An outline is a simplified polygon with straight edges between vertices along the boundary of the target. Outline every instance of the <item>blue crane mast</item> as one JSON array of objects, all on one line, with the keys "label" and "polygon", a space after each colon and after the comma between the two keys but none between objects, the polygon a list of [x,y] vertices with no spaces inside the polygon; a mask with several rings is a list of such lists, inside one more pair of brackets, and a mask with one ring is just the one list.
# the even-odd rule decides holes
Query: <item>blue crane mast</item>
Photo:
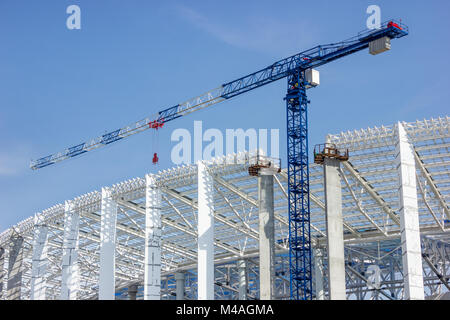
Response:
[{"label": "blue crane mast", "polygon": [[61,152],[47,156],[31,162],[30,168],[34,170],[71,158],[120,140],[127,137],[149,129],[158,129],[162,127],[168,122],[196,111],[229,99],[286,77],[288,86],[285,98],[286,102],[287,130],[287,149],[289,226],[290,298],[296,300],[308,300],[313,299],[312,284],[310,221],[308,141],[308,126],[307,111],[309,102],[306,93],[307,89],[315,86],[307,75],[308,71],[338,59],[368,48],[370,44],[374,44],[377,40],[386,39],[390,45],[390,40],[403,37],[409,34],[409,28],[400,22],[390,20],[381,25],[379,29],[362,31],[355,37],[336,43],[318,46],[278,61],[263,69],[222,85],[201,95],[161,111],[154,115],[127,126],[102,135],[89,141],[68,148]]}]

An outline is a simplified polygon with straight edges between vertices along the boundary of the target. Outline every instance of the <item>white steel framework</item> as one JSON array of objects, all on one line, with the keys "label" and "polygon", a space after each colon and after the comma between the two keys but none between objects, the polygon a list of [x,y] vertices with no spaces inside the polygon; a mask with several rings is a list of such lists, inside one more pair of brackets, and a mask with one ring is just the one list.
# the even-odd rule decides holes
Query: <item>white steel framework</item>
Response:
[{"label": "white steel framework", "polygon": [[[249,160],[254,154],[240,153],[214,159],[199,165],[187,165],[161,171],[151,176],[155,180],[149,185],[148,177],[131,179],[109,187],[108,201],[118,210],[109,217],[102,205],[102,191],[94,191],[37,213],[39,225],[32,216],[0,234],[0,285],[1,299],[36,299],[45,295],[45,299],[98,299],[105,285],[110,299],[113,280],[116,299],[149,298],[150,291],[145,284],[156,284],[153,298],[177,299],[177,272],[184,275],[184,299],[212,298],[217,299],[259,299],[259,226],[257,178],[248,174]],[[398,124],[328,135],[328,140],[340,149],[349,149],[350,160],[341,164],[343,235],[344,242],[346,299],[408,299],[405,287],[406,282],[402,254],[402,214],[396,145],[398,141]],[[421,245],[421,266],[425,299],[440,299],[447,293],[450,262],[449,233],[450,148],[449,117],[402,124],[412,151],[415,169],[418,223]],[[287,188],[286,170],[273,175],[274,222],[275,234],[274,299],[289,299]],[[322,278],[315,281],[319,298],[329,299],[328,258],[323,167],[310,164],[311,214],[311,231],[313,247],[322,253],[314,263],[320,267]],[[209,288],[205,293],[198,268],[211,265],[211,260],[215,264],[206,281]],[[198,245],[203,242],[212,248],[207,250],[209,264],[198,263],[201,253]],[[114,262],[113,275],[106,273],[103,259]],[[46,228],[46,239],[35,237],[44,224]],[[199,238],[205,227],[212,231],[206,239]],[[40,267],[39,259],[46,260],[46,269]],[[199,184],[200,175],[207,180]],[[245,273],[241,264],[245,259]],[[36,286],[39,277],[42,286]]]}]

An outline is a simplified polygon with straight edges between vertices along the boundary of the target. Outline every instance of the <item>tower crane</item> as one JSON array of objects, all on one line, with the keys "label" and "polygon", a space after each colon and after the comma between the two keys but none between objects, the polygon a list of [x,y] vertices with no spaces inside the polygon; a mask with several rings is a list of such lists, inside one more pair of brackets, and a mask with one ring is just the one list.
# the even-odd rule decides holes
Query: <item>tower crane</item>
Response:
[{"label": "tower crane", "polygon": [[362,31],[350,39],[335,43],[317,46],[276,62],[265,68],[230,82],[225,83],[218,87],[203,94],[160,111],[154,115],[124,127],[102,135],[91,140],[68,148],[58,153],[41,158],[31,162],[30,168],[34,170],[42,168],[102,147],[149,129],[159,130],[168,122],[284,78],[287,78],[287,93],[285,97],[287,122],[287,145],[289,232],[289,250],[290,298],[296,300],[309,300],[313,298],[312,285],[310,222],[308,140],[308,123],[307,112],[309,101],[306,94],[306,90],[319,84],[318,71],[313,69],[330,62],[368,48],[370,53],[374,55],[390,49],[390,43],[391,39],[401,38],[409,34],[409,28],[401,22],[390,20],[380,25],[378,29]]}]

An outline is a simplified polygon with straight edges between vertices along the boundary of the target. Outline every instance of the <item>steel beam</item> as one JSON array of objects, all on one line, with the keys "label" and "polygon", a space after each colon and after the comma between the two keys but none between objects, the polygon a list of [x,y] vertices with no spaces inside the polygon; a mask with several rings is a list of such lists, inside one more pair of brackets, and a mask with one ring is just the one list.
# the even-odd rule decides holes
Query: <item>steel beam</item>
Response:
[{"label": "steel beam", "polygon": [[[163,187],[162,190],[168,195],[191,207],[195,210],[198,210],[198,205],[194,204],[193,199],[189,199],[180,195],[174,190],[169,189]],[[214,244],[219,247],[229,252],[238,256],[241,254],[237,249],[226,243],[218,239],[215,239]],[[170,222],[168,218],[163,219],[163,223],[185,232],[189,234],[197,234],[196,232],[178,223]],[[216,220],[225,224],[240,231],[245,233],[246,231],[245,229],[239,228],[239,225],[217,214],[214,215]]]},{"label": "steel beam", "polygon": [[[258,240],[258,233],[251,229],[241,225],[218,213],[214,211],[214,219],[238,231],[243,233],[248,236]],[[168,189],[164,188],[164,192],[174,198],[191,207],[195,210],[198,210],[198,205],[196,205],[194,200],[180,195],[173,190]],[[216,239],[215,241],[216,245],[228,251],[233,252],[239,256],[240,253],[227,244],[223,243]],[[219,194],[224,195],[219,189],[215,187]],[[234,209],[232,206],[231,208],[234,213]],[[225,200],[226,204],[228,202]]]},{"label": "steel beam", "polygon": [[367,181],[366,179],[362,177],[349,161],[344,161],[342,164],[350,173],[361,185],[366,191],[376,202],[389,216],[397,225],[401,225],[399,219],[394,212],[384,200],[374,189]]},{"label": "steel beam", "polygon": [[[314,203],[325,212],[325,205],[318,197],[314,195],[314,193],[310,191],[309,193],[310,199],[313,203]],[[343,224],[345,228],[346,228],[353,234],[358,238],[360,238],[361,237],[355,229],[354,229],[349,225],[343,221]],[[326,235],[320,229],[315,226],[310,222],[310,227],[320,234],[321,236],[325,237]],[[287,174],[281,170],[280,175],[283,179],[287,181],[288,179]],[[317,241],[313,238],[311,238],[311,242],[315,245]],[[286,191],[282,188],[281,188],[286,197],[288,197]]]},{"label": "steel beam", "polygon": [[[365,283],[367,284],[365,285],[369,285],[370,281],[363,276],[357,271],[353,268],[351,266],[347,265],[347,269],[350,271],[357,277]],[[374,290],[381,294],[390,300],[396,300],[381,289],[376,289],[376,288],[372,290]]]},{"label": "steel beam", "polygon": [[450,219],[450,214],[448,206],[444,198],[439,191],[434,181],[429,172],[426,168],[418,153],[414,149],[413,153],[416,163],[418,166],[420,170],[425,177],[431,189],[435,196],[438,200],[442,207],[447,217],[447,219]]},{"label": "steel beam", "polygon": [[[173,252],[181,256],[186,257],[193,257],[193,253],[179,245],[165,241],[163,241],[162,246],[163,248]],[[195,231],[190,231],[184,226],[175,221],[170,220],[166,218],[162,218],[162,224],[172,227],[176,229],[184,232],[190,235],[196,235]],[[123,224],[117,223],[116,226],[116,230],[124,232],[139,238],[145,238],[145,232],[137,231]],[[139,206],[133,203],[122,200],[117,200],[118,204],[128,209],[143,215],[145,215],[145,210]],[[91,219],[98,221],[100,219],[93,214],[88,214],[84,213],[83,215],[87,216]]]},{"label": "steel beam", "polygon": [[423,258],[430,268],[436,275],[442,283],[443,284],[444,284],[446,288],[450,291],[450,286],[446,279],[446,277],[442,275],[426,254],[422,254],[422,256]]},{"label": "steel beam", "polygon": [[364,209],[361,204],[361,200],[358,199],[349,182],[343,170],[339,170],[346,185],[349,191],[352,196],[358,209],[371,224],[384,235],[387,236],[387,234],[369,215]]}]

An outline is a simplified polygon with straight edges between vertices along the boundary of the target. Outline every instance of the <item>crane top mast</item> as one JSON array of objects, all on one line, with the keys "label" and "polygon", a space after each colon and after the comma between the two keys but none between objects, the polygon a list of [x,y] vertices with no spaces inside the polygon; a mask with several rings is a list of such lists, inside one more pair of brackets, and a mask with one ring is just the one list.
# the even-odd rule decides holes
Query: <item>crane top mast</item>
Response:
[{"label": "crane top mast", "polygon": [[166,123],[175,119],[239,95],[286,77],[295,72],[315,68],[340,58],[362,50],[382,39],[390,45],[390,40],[408,35],[409,31],[407,26],[398,21],[390,20],[381,25],[380,29],[372,30],[365,30],[359,33],[355,37],[336,43],[318,46],[278,61],[263,69],[222,85],[210,91],[169,108],[164,109],[151,116],[124,127],[102,135],[86,142],[81,143],[54,154],[30,162],[30,168],[36,170],[67,159],[75,157],[87,152],[107,145],[143,131],[150,129],[159,129]]}]

